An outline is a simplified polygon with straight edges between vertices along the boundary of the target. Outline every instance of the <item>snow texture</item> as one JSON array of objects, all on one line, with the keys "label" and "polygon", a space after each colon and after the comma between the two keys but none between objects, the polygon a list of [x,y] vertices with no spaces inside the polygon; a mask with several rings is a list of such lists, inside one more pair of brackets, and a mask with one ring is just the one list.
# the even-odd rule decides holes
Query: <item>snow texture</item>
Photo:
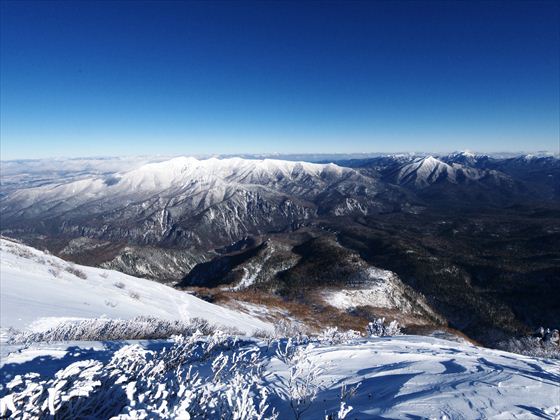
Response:
[{"label": "snow texture", "polygon": [[206,336],[175,337],[173,341],[158,341],[130,343],[71,343],[55,345],[36,345],[11,354],[2,361],[0,416],[10,413],[17,418],[49,417],[70,418],[90,416],[97,418],[219,418],[234,419],[291,418],[316,419],[322,418],[391,419],[427,418],[432,419],[518,419],[557,418],[560,411],[560,362],[533,358],[451,342],[430,337],[404,336],[381,338],[363,338],[351,333],[341,340],[331,331],[318,339],[241,340],[219,332]]}]

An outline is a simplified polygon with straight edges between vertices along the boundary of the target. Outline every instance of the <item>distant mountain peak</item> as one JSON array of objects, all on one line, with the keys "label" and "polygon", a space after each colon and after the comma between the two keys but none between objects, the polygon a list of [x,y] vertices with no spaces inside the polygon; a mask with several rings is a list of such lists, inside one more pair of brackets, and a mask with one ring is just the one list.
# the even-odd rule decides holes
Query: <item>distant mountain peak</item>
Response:
[{"label": "distant mountain peak", "polygon": [[416,158],[413,162],[406,164],[401,167],[397,176],[397,182],[400,184],[413,184],[418,187],[424,187],[429,185],[444,177],[449,177],[454,181],[455,177],[454,168],[440,160],[430,155],[422,158]]}]

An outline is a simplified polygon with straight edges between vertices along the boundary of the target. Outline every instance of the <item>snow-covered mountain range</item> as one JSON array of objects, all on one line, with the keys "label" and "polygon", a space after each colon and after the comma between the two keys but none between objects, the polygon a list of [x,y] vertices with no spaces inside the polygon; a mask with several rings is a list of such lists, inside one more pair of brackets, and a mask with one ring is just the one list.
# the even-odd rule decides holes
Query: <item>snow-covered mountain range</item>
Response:
[{"label": "snow-covered mountain range", "polygon": [[23,224],[29,226],[27,221],[35,220],[48,229],[71,235],[85,235],[102,239],[122,239],[139,243],[166,243],[190,246],[205,242],[220,242],[228,244],[250,233],[289,229],[319,214],[338,214],[365,213],[377,211],[384,205],[377,197],[382,188],[374,180],[352,169],[330,164],[317,164],[271,160],[219,159],[200,160],[184,157],[157,163],[151,163],[127,172],[88,178],[70,182],[55,182],[42,186],[17,190],[2,199],[1,210],[4,215],[4,226]]},{"label": "snow-covered mountain range", "polygon": [[256,160],[238,158],[197,160],[191,157],[180,157],[160,162],[148,163],[129,171],[98,174],[69,180],[65,178],[45,181],[44,185],[6,189],[0,201],[0,210],[3,214],[2,230],[11,235],[29,232],[88,237],[107,240],[120,240],[140,244],[159,244],[197,246],[201,244],[226,245],[251,234],[292,230],[318,217],[368,215],[391,211],[408,211],[416,205],[426,205],[423,191],[436,191],[444,198],[457,192],[454,185],[466,186],[483,201],[515,201],[518,197],[555,196],[554,181],[559,175],[558,160],[552,157],[524,159],[542,172],[544,187],[536,192],[522,183],[519,174],[519,164],[508,159],[500,164],[505,168],[517,168],[511,171],[501,171],[499,161],[462,153],[439,159],[433,156],[417,157],[408,155],[386,156],[345,167],[333,163],[323,164],[266,159]]},{"label": "snow-covered mountain range", "polygon": [[[190,287],[213,287],[280,295],[284,299],[304,300],[307,305],[325,305],[334,302],[352,317],[370,316],[372,308],[385,314],[389,309],[421,316],[412,323],[445,322],[486,344],[549,322],[549,307],[554,305],[547,290],[555,286],[556,270],[551,256],[556,255],[557,212],[560,207],[560,161],[555,155],[492,156],[461,152],[448,155],[400,154],[317,163],[277,159],[162,157],[122,160],[72,161],[68,163],[14,162],[2,167],[0,203],[2,233],[77,263],[118,270],[127,274]],[[376,269],[392,272],[399,281],[372,283],[361,288],[349,287],[349,280]],[[409,304],[423,295],[423,309]],[[504,240],[516,249],[505,253]],[[380,308],[379,302],[392,302],[391,308]],[[457,303],[456,294],[467,296]],[[360,302],[357,308],[351,307],[351,301]],[[274,246],[258,248],[263,242]],[[484,253],[477,251],[484,242]]]}]

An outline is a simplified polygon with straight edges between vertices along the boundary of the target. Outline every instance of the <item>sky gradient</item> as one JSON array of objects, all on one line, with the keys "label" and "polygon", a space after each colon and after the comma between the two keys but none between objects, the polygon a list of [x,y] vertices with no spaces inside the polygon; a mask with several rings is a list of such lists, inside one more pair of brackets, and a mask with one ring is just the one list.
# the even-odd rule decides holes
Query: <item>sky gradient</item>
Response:
[{"label": "sky gradient", "polygon": [[152,154],[251,153],[334,153],[416,151],[442,152],[467,149],[483,152],[549,150],[557,153],[560,148],[560,87],[559,83],[560,5],[556,2],[417,2],[198,2],[41,2],[3,1],[1,7],[0,113],[1,159],[65,156],[94,156]]}]

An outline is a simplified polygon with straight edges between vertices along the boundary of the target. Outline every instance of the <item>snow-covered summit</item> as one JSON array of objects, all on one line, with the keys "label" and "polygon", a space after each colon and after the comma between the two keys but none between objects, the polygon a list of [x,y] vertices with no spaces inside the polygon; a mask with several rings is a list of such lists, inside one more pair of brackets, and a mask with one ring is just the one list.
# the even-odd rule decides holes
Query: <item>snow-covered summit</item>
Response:
[{"label": "snow-covered summit", "polygon": [[454,152],[442,157],[442,161],[443,160],[448,163],[456,163],[465,165],[472,166],[476,165],[479,160],[485,160],[489,158],[489,156],[484,154],[479,154],[469,150],[465,150],[461,151]]},{"label": "snow-covered summit", "polygon": [[403,166],[399,171],[397,178],[397,182],[400,184],[407,184],[412,183],[417,186],[422,187],[432,184],[443,176],[453,181],[455,180],[455,174],[454,170],[451,166],[432,156],[428,156],[423,158],[417,158],[412,162]]},{"label": "snow-covered summit", "polygon": [[[413,162],[403,165],[398,171],[396,179],[397,183],[404,185],[412,185],[418,188],[424,188],[441,181],[446,181],[454,184],[469,181],[477,181],[490,174],[490,172],[467,166],[463,164],[453,162],[453,159],[447,163],[433,156],[429,156],[421,158],[417,158]],[[476,159],[475,155],[463,154],[460,156],[465,159]],[[497,176],[496,172],[491,175]]]}]

